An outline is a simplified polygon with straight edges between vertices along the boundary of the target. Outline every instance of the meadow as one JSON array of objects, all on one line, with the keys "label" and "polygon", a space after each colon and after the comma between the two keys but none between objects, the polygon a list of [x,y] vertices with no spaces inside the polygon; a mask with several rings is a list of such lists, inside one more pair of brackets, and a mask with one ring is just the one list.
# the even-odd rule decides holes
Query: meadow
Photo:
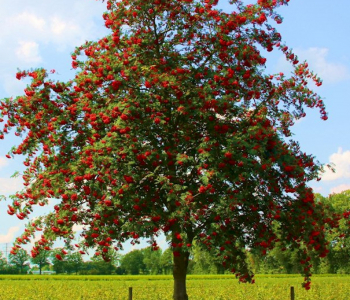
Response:
[{"label": "meadow", "polygon": [[[172,300],[172,289],[173,285],[172,276],[96,276],[52,275],[0,275],[0,299],[9,300],[39,299],[50,300],[74,300],[90,299],[127,300],[129,287],[133,287],[133,300]],[[331,275],[313,276],[312,281],[312,288],[306,292],[301,286],[303,279],[300,275],[256,275],[256,284],[240,284],[232,275],[189,275],[187,282],[187,287],[190,300],[277,300],[290,299],[290,287],[294,285],[295,293],[295,300],[350,300],[350,276]]]}]

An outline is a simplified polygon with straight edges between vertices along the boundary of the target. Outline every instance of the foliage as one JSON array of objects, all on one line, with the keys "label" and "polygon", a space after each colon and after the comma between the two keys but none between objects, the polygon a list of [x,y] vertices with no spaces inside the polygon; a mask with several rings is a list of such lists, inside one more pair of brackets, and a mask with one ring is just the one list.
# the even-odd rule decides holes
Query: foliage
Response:
[{"label": "foliage", "polygon": [[53,270],[56,271],[56,274],[63,273],[65,273],[67,264],[66,260],[61,259],[61,257],[62,249],[57,248],[51,251],[51,261],[53,266]]},{"label": "foliage", "polygon": [[343,218],[339,220],[339,226],[335,228],[327,234],[327,239],[330,244],[330,255],[327,256],[323,266],[325,265],[327,271],[333,273],[343,273],[350,274],[350,263],[349,259],[350,255],[350,233],[349,229],[350,221],[349,219],[350,215],[350,190],[346,190],[340,193],[336,193],[332,194],[327,197],[323,197],[317,193],[316,199],[320,202],[334,210],[339,214],[343,216]]},{"label": "foliage", "polygon": [[3,257],[3,253],[1,251],[0,254],[0,268],[2,269],[7,265],[7,261],[5,257]]},{"label": "foliage", "polygon": [[29,266],[29,261],[30,257],[26,251],[27,250],[21,249],[20,249],[14,254],[10,253],[9,258],[9,263],[15,266],[20,269],[20,273],[22,274]]},{"label": "foliage", "polygon": [[[108,253],[108,258],[107,262],[108,262],[113,265],[118,266],[120,263],[121,258],[121,254],[113,249],[110,249]],[[90,259],[93,261],[99,262],[100,261],[106,261],[105,257],[102,257],[104,256],[97,254],[99,255],[95,255]]]},{"label": "foliage", "polygon": [[[112,33],[97,42],[87,42],[72,53],[72,67],[78,71],[74,79],[67,82],[49,81],[46,70],[18,71],[17,78],[32,77],[24,96],[3,99],[0,108],[5,123],[0,138],[12,130],[23,139],[20,145],[12,148],[7,156],[24,155],[26,170],[23,176],[26,188],[12,197],[13,201],[7,213],[26,219],[35,205],[46,205],[50,198],[61,199],[52,212],[30,223],[15,245],[25,243],[38,231],[42,231],[42,237],[35,245],[35,254],[50,246],[58,238],[64,238],[69,247],[75,225],[84,225],[80,249],[93,248],[108,261],[109,249],[122,248],[122,243],[130,239],[132,244],[139,243],[139,238],[148,238],[153,248],[159,249],[153,238],[164,232],[168,237],[173,253],[174,278],[184,286],[190,253],[194,240],[208,249],[226,269],[236,274],[241,282],[253,281],[245,249],[249,248],[264,255],[279,243],[282,247],[294,249],[306,281],[304,286],[309,289],[311,252],[323,258],[328,252],[325,236],[326,228],[337,226],[337,219],[315,200],[308,182],[318,178],[323,166],[311,155],[304,153],[291,138],[294,121],[304,117],[306,107],[319,109],[323,120],[327,119],[323,101],[307,85],[309,79],[321,86],[321,81],[282,41],[281,36],[271,24],[283,20],[274,10],[290,0],[260,0],[254,5],[244,5],[241,1],[231,0],[232,12],[228,14],[215,9],[218,0],[159,0],[151,2],[140,0],[109,1],[103,19]],[[289,77],[283,74],[265,74],[266,51],[279,50],[295,68]],[[188,299],[183,288],[180,295],[175,299]],[[128,263],[128,273],[138,272]]]},{"label": "foliage", "polygon": [[161,264],[162,250],[160,249],[155,250],[154,251],[152,247],[148,247],[143,250],[143,262],[145,265],[145,270],[146,268],[148,274],[156,275],[161,273]]},{"label": "foliage", "polygon": [[140,250],[134,250],[122,256],[121,261],[120,269],[123,274],[150,274],[154,275],[159,274],[170,274],[172,270],[173,266],[173,259],[172,248],[167,248],[164,252],[160,249],[155,250],[154,251],[152,247],[148,247]]},{"label": "foliage", "polygon": [[221,274],[225,271],[224,270],[222,266],[216,259],[214,255],[212,254],[206,249],[201,248],[201,245],[196,245],[198,244],[194,243],[191,253],[193,258],[192,260],[193,264],[193,270],[189,273],[194,274]]},{"label": "foliage", "polygon": [[3,257],[3,253],[1,251],[0,254],[0,274],[18,274],[18,270],[16,266],[12,265],[10,265],[5,257]]},{"label": "foliage", "polygon": [[[318,274],[341,273],[350,274],[350,266],[348,258],[350,254],[349,230],[348,226],[350,213],[350,189],[337,194],[332,194],[327,197],[315,193],[315,199],[320,205],[324,206],[326,210],[335,212],[339,215],[343,214],[343,218],[339,219],[339,226],[336,226],[331,230],[325,232],[325,236],[326,240],[329,245],[329,253],[326,258],[321,259],[316,251],[310,251],[310,263],[312,272]],[[277,243],[275,248],[268,251],[266,255],[262,256],[252,250],[248,254],[250,267],[257,273],[296,273],[300,272],[302,267],[299,263],[299,259],[297,253],[290,248],[284,248],[282,244]],[[275,235],[279,235],[278,230]]]},{"label": "foliage", "polygon": [[90,262],[84,263],[83,270],[82,274],[99,274],[104,275],[111,274],[117,272],[116,268],[119,264],[120,258],[120,254],[112,250],[110,250],[110,252],[108,261],[104,261],[106,260],[100,255],[96,255],[92,258]]},{"label": "foliage", "polygon": [[[51,252],[51,261],[53,265],[53,270],[56,271],[56,274],[63,273],[74,273],[76,274],[83,268],[84,262],[82,258],[82,254],[78,252],[71,252],[66,255],[64,259],[59,259],[62,252],[62,249],[56,249]],[[59,255],[59,258],[57,258],[57,255]]]},{"label": "foliage", "polygon": [[144,262],[144,258],[143,251],[141,250],[133,250],[123,256],[121,260],[121,268],[125,270],[126,274],[135,275],[145,272],[146,266]]},{"label": "foliage", "polygon": [[164,250],[161,256],[160,261],[160,265],[162,270],[162,274],[171,274],[172,268],[173,270],[173,256],[172,249],[170,248],[166,248],[168,249]]},{"label": "foliage", "polygon": [[45,266],[50,264],[49,258],[51,254],[52,253],[48,250],[44,250],[40,252],[36,252],[34,251],[36,250],[32,251],[32,256],[30,259],[31,263],[38,266],[41,275],[42,268]]},{"label": "foliage", "polygon": [[108,262],[104,261],[101,257],[98,256],[92,257],[91,261],[83,261],[82,254],[79,252],[71,252],[65,253],[64,257],[61,256],[63,249],[57,248],[52,251],[51,255],[51,259],[53,266],[53,268],[56,272],[56,274],[64,273],[71,274],[71,273],[87,275],[107,275],[115,273],[117,260],[120,256],[116,253],[113,254],[114,259]]},{"label": "foliage", "polygon": [[81,267],[79,274],[86,275],[108,275],[112,274],[117,273],[117,271],[116,266],[115,266],[109,262],[106,262],[102,260],[98,261],[88,261],[84,263]]}]

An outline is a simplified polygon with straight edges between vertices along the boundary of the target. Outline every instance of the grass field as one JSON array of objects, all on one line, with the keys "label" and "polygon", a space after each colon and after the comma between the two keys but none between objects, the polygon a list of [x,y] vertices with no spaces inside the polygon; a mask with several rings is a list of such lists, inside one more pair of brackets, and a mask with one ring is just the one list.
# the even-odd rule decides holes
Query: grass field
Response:
[{"label": "grass field", "polygon": [[[127,300],[129,287],[133,287],[133,300],[161,300],[172,299],[172,288],[173,282],[171,276],[95,276],[27,275],[20,276],[16,275],[0,275],[0,299],[9,300],[35,299],[52,300],[104,299]],[[270,275],[256,275],[256,284],[239,284],[233,276],[227,275],[205,275],[201,276],[188,276],[187,287],[190,300],[290,300],[290,287],[295,286],[295,300],[350,300],[350,276],[314,276],[311,290],[307,291],[301,288],[302,279],[299,275],[280,275],[276,276]]]}]

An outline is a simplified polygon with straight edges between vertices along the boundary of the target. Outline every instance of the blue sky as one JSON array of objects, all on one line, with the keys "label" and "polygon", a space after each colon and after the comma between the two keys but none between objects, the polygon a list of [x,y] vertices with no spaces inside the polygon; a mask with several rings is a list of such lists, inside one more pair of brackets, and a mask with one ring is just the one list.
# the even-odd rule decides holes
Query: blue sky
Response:
[{"label": "blue sky", "polygon": [[[295,139],[299,141],[303,151],[314,154],[321,163],[335,163],[337,172],[333,174],[327,171],[320,182],[315,182],[311,184],[315,191],[325,195],[350,188],[350,120],[349,116],[350,104],[348,98],[350,94],[350,43],[348,38],[350,1],[340,0],[333,2],[326,0],[290,0],[289,6],[280,8],[278,12],[284,17],[284,22],[277,27],[287,45],[294,50],[299,57],[299,61],[307,60],[311,69],[315,71],[323,80],[323,85],[315,89],[324,99],[329,116],[328,121],[322,121],[317,111],[307,110],[307,116],[296,123],[293,129]],[[102,14],[105,10],[105,5],[101,1],[87,0],[62,0],[58,1],[48,0],[0,0],[0,84],[0,99],[23,94],[23,90],[28,82],[15,79],[17,68],[24,70],[32,68],[43,67],[49,70],[55,69],[57,73],[52,75],[51,78],[64,81],[73,78],[76,73],[72,71],[70,54],[76,46],[83,44],[86,40],[96,40],[110,33],[103,25]],[[8,195],[22,188],[21,178],[9,178],[17,170],[24,170],[20,159],[8,160],[5,155],[12,145],[17,144],[20,140],[8,137],[0,142],[0,194]],[[25,222],[7,214],[7,202],[0,202],[0,251],[4,251],[5,243],[12,243],[24,228]],[[274,51],[268,57],[268,71],[273,73],[290,71],[289,65],[284,62],[282,53]],[[229,13],[230,7],[227,0],[220,0],[218,6]],[[47,208],[38,207],[38,212],[33,216],[43,214]],[[126,251],[130,250],[130,246],[126,246]],[[165,241],[160,245],[165,246]]]}]

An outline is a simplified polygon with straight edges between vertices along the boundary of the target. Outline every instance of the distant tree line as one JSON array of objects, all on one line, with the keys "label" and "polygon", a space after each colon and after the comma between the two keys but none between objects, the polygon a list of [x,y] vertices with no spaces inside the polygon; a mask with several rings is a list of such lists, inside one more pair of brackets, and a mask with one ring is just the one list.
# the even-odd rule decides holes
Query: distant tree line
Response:
[{"label": "distant tree line", "polygon": [[[138,250],[134,250],[124,255],[114,251],[109,262],[105,262],[101,256],[93,256],[90,261],[84,261],[81,254],[77,252],[67,253],[61,261],[56,255],[61,253],[62,249],[58,248],[50,251],[45,251],[33,258],[23,249],[19,250],[16,255],[10,254],[8,261],[0,252],[0,274],[24,274],[30,270],[30,264],[35,265],[40,274],[44,270],[52,270],[59,274],[101,275],[120,274],[134,275],[143,274],[155,275],[172,273],[173,255],[171,248],[153,251],[151,247]],[[315,252],[310,261],[302,262],[296,253],[288,248],[283,248],[278,245],[272,250],[266,250],[266,255],[255,253],[253,249],[246,249],[248,256],[248,263],[253,271],[258,274],[295,273],[301,273],[304,265],[312,265],[313,274],[331,273],[350,274],[350,236],[347,223],[350,223],[350,190],[344,192],[324,197],[319,194],[315,195],[317,201],[321,203],[328,209],[338,212],[344,212],[343,217],[339,222],[339,227],[327,236],[330,254],[325,258],[319,257]],[[193,246],[188,269],[188,274],[224,274],[224,269],[216,260],[209,250],[199,246],[195,242]],[[277,236],[280,228],[275,228]],[[317,231],[313,240],[317,241]]]}]

